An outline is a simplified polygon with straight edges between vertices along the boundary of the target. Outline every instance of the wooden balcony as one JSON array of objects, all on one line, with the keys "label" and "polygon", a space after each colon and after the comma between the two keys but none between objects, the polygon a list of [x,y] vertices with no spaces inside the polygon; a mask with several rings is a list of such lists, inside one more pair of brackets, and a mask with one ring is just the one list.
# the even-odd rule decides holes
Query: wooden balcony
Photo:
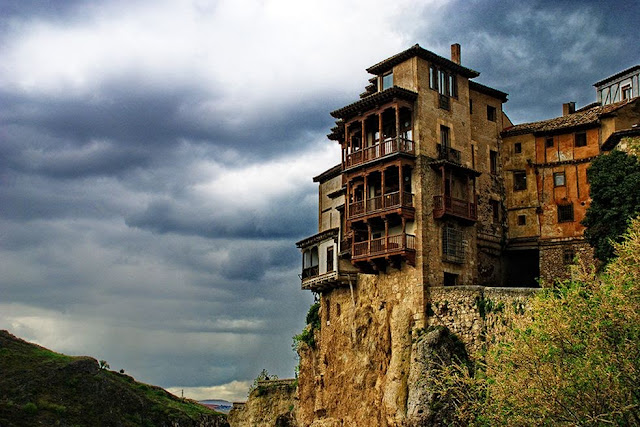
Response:
[{"label": "wooden balcony", "polygon": [[357,281],[357,271],[346,271],[336,270],[325,273],[313,275],[312,276],[302,277],[301,284],[301,290],[310,290],[314,292],[318,292],[349,285],[349,283],[355,284]]},{"label": "wooden balcony", "polygon": [[415,236],[404,233],[396,235],[393,235],[361,242],[354,242],[352,248],[352,262],[375,260],[373,259],[388,257],[395,255],[408,255],[411,261],[415,261]]},{"label": "wooden balcony", "polygon": [[440,144],[436,144],[436,147],[438,155],[438,159],[448,161],[457,164],[461,164],[461,153],[460,151],[447,146],[444,146]]},{"label": "wooden balcony", "polygon": [[436,195],[434,198],[434,203],[433,216],[436,220],[442,218],[447,215],[468,221],[473,222],[477,221],[477,196],[474,196],[474,202],[470,202],[465,200],[459,199],[444,195]]},{"label": "wooden balcony", "polygon": [[415,153],[415,145],[413,141],[400,137],[398,137],[385,139],[381,144],[377,144],[354,152],[347,156],[345,164],[345,168],[348,168],[373,161],[396,153],[404,153],[414,155]]},{"label": "wooden balcony", "polygon": [[403,192],[401,197],[400,192],[394,192],[367,199],[366,204],[364,200],[349,204],[348,219],[351,219],[369,214],[380,213],[391,210],[403,208],[409,208],[413,209],[413,194],[408,192]]}]

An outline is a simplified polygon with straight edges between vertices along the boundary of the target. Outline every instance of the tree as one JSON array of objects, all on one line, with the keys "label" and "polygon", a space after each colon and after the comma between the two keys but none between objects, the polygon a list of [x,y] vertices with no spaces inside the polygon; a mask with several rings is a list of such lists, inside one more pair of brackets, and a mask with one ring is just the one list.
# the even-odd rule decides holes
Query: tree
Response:
[{"label": "tree", "polygon": [[574,273],[574,280],[566,282],[553,289],[540,290],[532,300],[530,314],[514,320],[514,328],[504,340],[494,345],[478,364],[479,369],[471,370],[463,366],[445,366],[438,381],[440,394],[459,408],[454,425],[623,425],[640,426],[640,218],[633,220],[621,243],[614,244],[617,258],[613,259],[602,273],[596,274],[594,266],[580,266]]},{"label": "tree", "polygon": [[628,225],[628,221],[640,213],[640,164],[636,156],[626,154],[622,151],[614,150],[610,154],[601,156],[595,159],[587,171],[587,177],[590,184],[590,196],[592,200],[582,224],[587,227],[584,234],[587,241],[594,247],[595,255],[599,260],[606,262],[613,257],[613,248],[610,242],[619,242]]}]

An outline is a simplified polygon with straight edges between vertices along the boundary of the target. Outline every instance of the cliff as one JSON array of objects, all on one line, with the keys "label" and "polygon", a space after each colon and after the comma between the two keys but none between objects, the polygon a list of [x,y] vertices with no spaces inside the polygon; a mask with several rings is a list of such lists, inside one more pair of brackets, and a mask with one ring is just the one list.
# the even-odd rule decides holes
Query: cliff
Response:
[{"label": "cliff", "polygon": [[0,423],[2,427],[44,425],[75,426],[101,426],[126,427],[130,426],[219,427],[228,426],[225,416],[189,400],[179,398],[158,387],[137,382],[130,376],[100,368],[96,360],[89,357],[72,357],[57,353],[17,338],[6,331],[0,331]]},{"label": "cliff", "polygon": [[252,390],[246,403],[242,404],[235,403],[228,416],[230,427],[236,427],[252,426],[279,427],[293,427],[297,426],[295,419],[296,399],[297,385],[295,380],[275,380],[271,381],[259,381],[256,388]]}]

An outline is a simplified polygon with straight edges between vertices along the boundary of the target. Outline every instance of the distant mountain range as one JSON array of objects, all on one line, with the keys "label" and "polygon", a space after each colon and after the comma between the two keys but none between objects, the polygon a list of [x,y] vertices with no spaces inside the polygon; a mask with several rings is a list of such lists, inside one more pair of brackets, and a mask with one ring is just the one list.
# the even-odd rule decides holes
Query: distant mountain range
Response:
[{"label": "distant mountain range", "polygon": [[225,400],[215,399],[208,400],[202,400],[197,402],[213,410],[227,414],[231,410],[233,403]]}]

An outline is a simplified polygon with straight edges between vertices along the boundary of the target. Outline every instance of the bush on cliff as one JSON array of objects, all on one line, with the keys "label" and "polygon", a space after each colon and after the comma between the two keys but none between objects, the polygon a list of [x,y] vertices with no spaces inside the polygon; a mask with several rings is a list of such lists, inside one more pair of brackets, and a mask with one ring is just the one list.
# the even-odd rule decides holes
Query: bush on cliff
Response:
[{"label": "bush on cliff", "polygon": [[587,172],[590,188],[589,192],[592,200],[582,224],[587,227],[584,234],[586,239],[594,248],[595,256],[602,261],[609,261],[614,255],[612,242],[620,242],[629,220],[640,213],[640,163],[636,156],[627,154],[621,151],[614,150],[610,154],[598,157],[592,163]]},{"label": "bush on cliff", "polygon": [[438,377],[437,385],[442,398],[450,399],[457,408],[455,425],[640,425],[640,219],[635,219],[621,242],[614,245],[617,256],[598,276],[592,266],[584,266],[574,273],[574,280],[540,292],[533,298],[531,318],[516,320],[511,334],[492,347],[474,372],[466,367],[453,365],[445,366]]}]

